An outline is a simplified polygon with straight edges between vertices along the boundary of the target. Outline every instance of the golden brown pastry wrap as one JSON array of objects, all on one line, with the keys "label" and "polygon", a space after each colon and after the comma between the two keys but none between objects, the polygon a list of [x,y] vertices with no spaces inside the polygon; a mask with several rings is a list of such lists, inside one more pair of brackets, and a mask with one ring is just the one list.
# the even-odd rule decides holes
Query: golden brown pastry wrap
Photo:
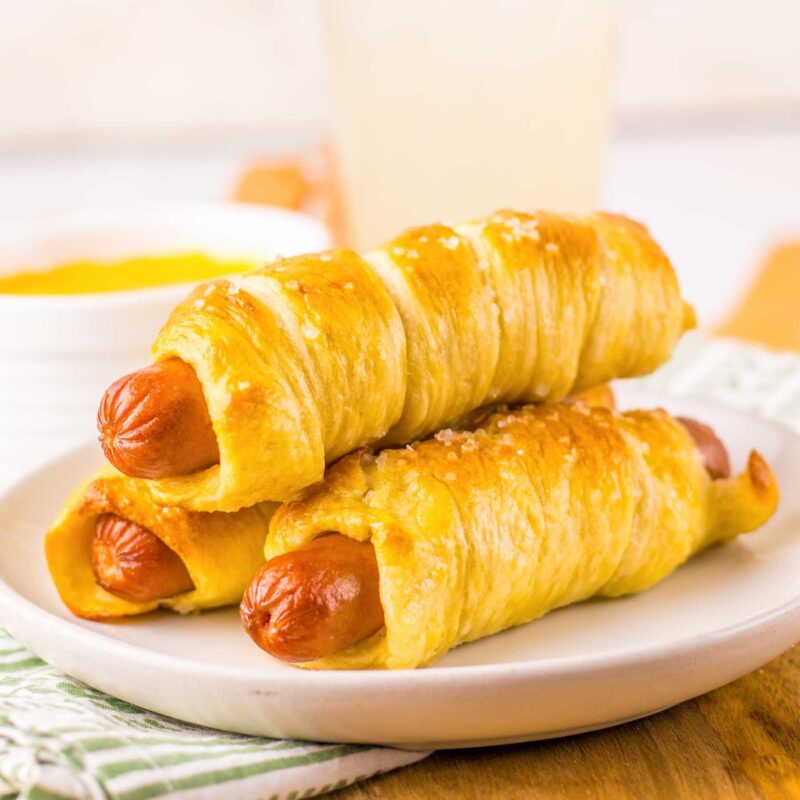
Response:
[{"label": "golden brown pastry wrap", "polygon": [[330,468],[324,481],[305,490],[297,501],[282,505],[274,514],[265,548],[266,559],[299,548],[321,534],[335,532],[375,545],[386,628],[368,639],[336,655],[301,665],[312,668],[412,668],[427,664],[456,646],[529,621],[553,609],[594,596],[618,596],[650,588],[701,549],[762,525],[774,511],[778,497],[777,484],[767,463],[754,451],[744,472],[728,479],[711,480],[691,436],[681,424],[661,410],[619,413],[582,406],[552,405],[487,416],[473,432],[443,430],[435,438],[406,448],[385,450],[376,457],[358,451]]},{"label": "golden brown pastry wrap", "polygon": [[363,258],[345,249],[282,260],[240,278],[215,281],[201,286],[174,311],[154,345],[155,360],[177,357],[193,366],[203,388],[220,451],[220,464],[188,475],[150,481],[158,501],[203,510],[232,510],[264,500],[285,500],[323,475],[325,465],[358,446],[373,442],[398,443],[424,436],[485,405],[498,402],[554,401],[611,379],[650,372],[666,360],[683,332],[694,325],[694,313],[682,300],[672,266],[644,227],[623,217],[600,213],[581,218],[505,211],[463,226],[432,225],[411,230]]},{"label": "golden brown pastry wrap", "polygon": [[[75,490],[45,536],[45,547],[48,567],[61,599],[72,612],[84,618],[103,619],[142,614],[161,606],[183,613],[238,603],[248,580],[263,561],[263,542],[274,505],[265,503],[230,514],[220,512],[204,513],[160,506],[151,499],[142,481],[125,476],[107,466]],[[96,582],[91,563],[92,541],[98,516],[106,513],[116,514],[151,531],[182,559],[195,586],[193,591],[154,602],[143,603],[126,601],[106,591]]]},{"label": "golden brown pastry wrap", "polygon": [[581,403],[593,407],[602,407],[613,411],[616,407],[616,398],[613,389],[607,384],[600,384],[564,398],[562,402],[571,405]]}]

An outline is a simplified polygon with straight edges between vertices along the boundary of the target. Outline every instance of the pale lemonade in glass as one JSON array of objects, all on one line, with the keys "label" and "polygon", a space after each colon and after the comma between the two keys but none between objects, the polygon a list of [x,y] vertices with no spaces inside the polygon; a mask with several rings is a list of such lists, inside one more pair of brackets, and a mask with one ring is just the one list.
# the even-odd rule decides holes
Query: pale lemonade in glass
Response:
[{"label": "pale lemonade in glass", "polygon": [[371,2],[367,0],[327,0],[324,20],[329,44],[337,149],[342,177],[350,244],[369,247],[413,224],[442,220],[462,221],[504,207],[583,211],[596,206],[608,120],[608,87],[614,13],[611,0],[494,0]]}]

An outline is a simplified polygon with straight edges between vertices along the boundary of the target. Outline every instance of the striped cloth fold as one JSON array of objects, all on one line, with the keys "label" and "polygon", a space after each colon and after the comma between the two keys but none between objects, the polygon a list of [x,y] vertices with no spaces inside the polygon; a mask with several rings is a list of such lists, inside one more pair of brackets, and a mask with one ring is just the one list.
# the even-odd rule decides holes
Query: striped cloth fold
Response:
[{"label": "striped cloth fold", "polygon": [[685,336],[678,346],[671,360],[649,377],[627,380],[621,383],[655,392],[703,397],[781,421],[794,428],[800,428],[800,356],[793,352],[772,351],[763,347],[728,338],[711,338],[695,331]]},{"label": "striped cloth fold", "polygon": [[339,789],[351,783],[424,758],[427,753],[357,745],[333,745],[235,735],[181,723],[115,699],[53,669],[0,628],[0,796],[40,800],[71,798],[130,800],[169,797],[203,800],[218,798],[297,800]]},{"label": "striped cloth fold", "polygon": [[[198,800],[233,798],[240,800],[298,800],[338,789],[360,779],[420,760],[428,754],[367,746],[320,744],[234,735],[181,723],[144,710],[108,696],[54,670],[0,629],[0,798],[17,797],[35,800],[66,798],[111,798],[115,800],[146,800],[165,796]],[[794,354],[773,352],[724,339],[710,339],[697,334],[685,337],[671,361],[650,377],[626,382],[639,388],[678,394],[700,395],[779,419],[800,429],[800,359]]]}]

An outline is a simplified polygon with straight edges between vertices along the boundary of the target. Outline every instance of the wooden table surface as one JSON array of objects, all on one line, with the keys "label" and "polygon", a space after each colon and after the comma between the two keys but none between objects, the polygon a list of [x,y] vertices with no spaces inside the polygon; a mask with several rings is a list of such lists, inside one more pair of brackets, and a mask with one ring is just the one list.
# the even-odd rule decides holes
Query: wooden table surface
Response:
[{"label": "wooden table surface", "polygon": [[[335,800],[426,800],[430,798],[534,800],[619,800],[653,798],[700,800],[707,798],[800,798],[800,644],[761,669],[711,693],[645,719],[598,732],[520,745],[438,752],[419,763],[347,788],[331,796]],[[749,296],[722,327],[721,332],[779,347],[800,349],[800,243],[778,247],[759,272]]]}]

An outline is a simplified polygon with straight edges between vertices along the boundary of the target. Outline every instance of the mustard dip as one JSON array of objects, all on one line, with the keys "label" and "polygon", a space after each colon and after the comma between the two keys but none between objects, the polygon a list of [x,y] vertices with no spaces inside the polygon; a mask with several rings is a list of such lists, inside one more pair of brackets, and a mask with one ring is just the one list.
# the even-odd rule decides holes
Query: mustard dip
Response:
[{"label": "mustard dip", "polygon": [[63,264],[44,271],[25,271],[0,277],[0,294],[83,294],[147,288],[171,284],[196,282],[226,275],[248,272],[259,266],[256,262],[215,259],[201,253],[183,253],[171,255],[136,257],[116,262],[81,261]]}]

